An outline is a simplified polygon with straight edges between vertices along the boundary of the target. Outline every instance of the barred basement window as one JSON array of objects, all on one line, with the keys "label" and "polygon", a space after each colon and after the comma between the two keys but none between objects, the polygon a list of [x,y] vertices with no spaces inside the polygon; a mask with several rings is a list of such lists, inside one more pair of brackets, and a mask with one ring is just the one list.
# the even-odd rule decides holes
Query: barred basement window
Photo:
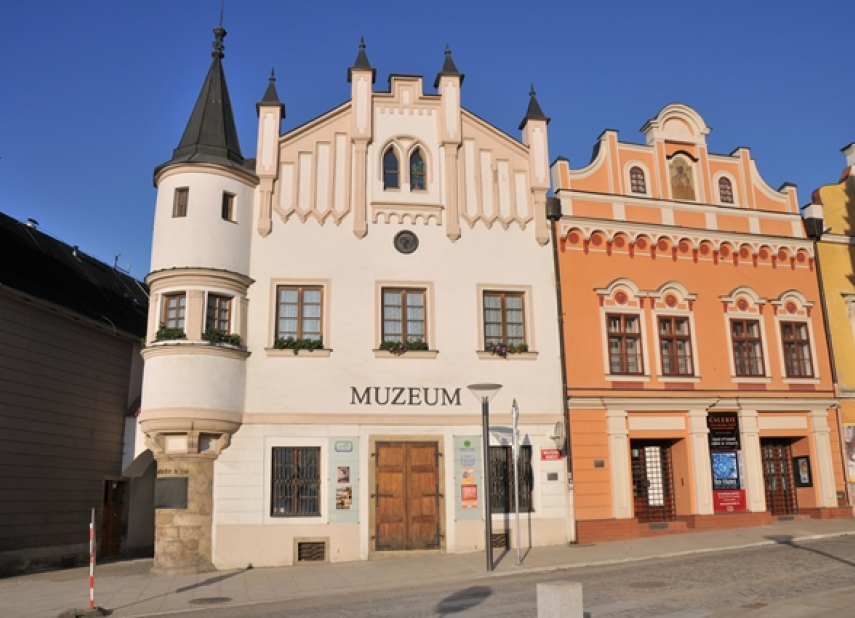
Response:
[{"label": "barred basement window", "polygon": [[[514,468],[512,446],[490,446],[490,464],[491,486],[490,490],[491,508],[493,513],[511,513],[515,511],[514,490]],[[520,512],[532,512],[532,484],[533,478],[531,462],[531,446],[521,446],[519,454],[518,466],[520,478],[519,483],[519,504]]]},{"label": "barred basement window", "polygon": [[271,517],[281,517],[320,516],[320,447],[274,447],[272,453],[272,472]]}]

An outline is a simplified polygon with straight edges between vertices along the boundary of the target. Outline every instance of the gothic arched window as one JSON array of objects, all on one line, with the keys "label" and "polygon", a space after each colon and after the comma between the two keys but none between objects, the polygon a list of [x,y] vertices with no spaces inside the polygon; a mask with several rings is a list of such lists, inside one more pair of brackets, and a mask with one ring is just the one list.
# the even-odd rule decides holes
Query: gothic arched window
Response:
[{"label": "gothic arched window", "polygon": [[411,190],[426,190],[425,171],[425,162],[422,153],[420,149],[416,149],[410,156],[410,186]]},{"label": "gothic arched window", "polygon": [[393,147],[390,146],[386,151],[383,157],[383,175],[384,189],[399,188],[399,163],[398,158]]}]

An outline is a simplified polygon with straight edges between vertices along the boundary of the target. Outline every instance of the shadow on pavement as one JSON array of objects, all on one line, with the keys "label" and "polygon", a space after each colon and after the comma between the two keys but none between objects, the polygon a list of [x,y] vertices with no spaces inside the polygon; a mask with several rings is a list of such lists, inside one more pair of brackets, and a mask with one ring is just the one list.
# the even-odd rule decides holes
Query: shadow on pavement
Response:
[{"label": "shadow on pavement", "polygon": [[843,559],[819,550],[809,547],[800,545],[794,542],[794,537],[790,535],[773,535],[764,537],[778,544],[788,546],[793,548],[810,552],[823,556],[850,566],[855,567],[855,562]]},{"label": "shadow on pavement", "polygon": [[246,569],[224,574],[187,586],[185,586],[169,592],[122,605],[113,608],[113,610],[123,609],[154,600],[154,599],[166,597],[173,594],[181,593],[217,583],[221,582],[225,580],[242,574],[251,569],[251,565]]},{"label": "shadow on pavement", "polygon": [[445,616],[456,613],[465,611],[480,604],[492,594],[492,590],[488,587],[482,586],[475,586],[453,593],[438,603],[436,609],[440,616]]}]

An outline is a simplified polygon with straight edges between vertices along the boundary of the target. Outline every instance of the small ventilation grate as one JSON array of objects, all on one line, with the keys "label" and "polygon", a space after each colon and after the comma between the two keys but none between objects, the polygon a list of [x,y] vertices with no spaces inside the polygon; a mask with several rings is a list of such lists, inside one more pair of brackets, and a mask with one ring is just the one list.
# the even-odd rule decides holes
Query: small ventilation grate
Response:
[{"label": "small ventilation grate", "polygon": [[298,562],[324,562],[326,559],[326,544],[323,542],[298,542]]},{"label": "small ventilation grate", "polygon": [[509,548],[509,539],[507,533],[500,533],[491,535],[492,547],[495,549],[500,549],[504,550]]}]

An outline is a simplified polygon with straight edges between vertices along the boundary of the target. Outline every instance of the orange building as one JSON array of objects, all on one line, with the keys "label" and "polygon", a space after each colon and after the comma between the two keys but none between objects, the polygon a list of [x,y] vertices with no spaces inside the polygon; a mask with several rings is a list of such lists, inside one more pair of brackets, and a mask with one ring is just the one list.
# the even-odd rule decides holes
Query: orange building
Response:
[{"label": "orange building", "polygon": [[747,148],[739,148],[729,155],[709,154],[705,141],[710,129],[692,108],[672,103],[644,125],[645,145],[619,142],[615,130],[602,133],[589,166],[573,170],[565,158],[552,166],[553,186],[562,211],[556,227],[568,393],[568,428],[578,542],[767,523],[777,516],[847,517],[838,420],[811,241],[805,236],[793,184],[773,190],[761,178]]}]

